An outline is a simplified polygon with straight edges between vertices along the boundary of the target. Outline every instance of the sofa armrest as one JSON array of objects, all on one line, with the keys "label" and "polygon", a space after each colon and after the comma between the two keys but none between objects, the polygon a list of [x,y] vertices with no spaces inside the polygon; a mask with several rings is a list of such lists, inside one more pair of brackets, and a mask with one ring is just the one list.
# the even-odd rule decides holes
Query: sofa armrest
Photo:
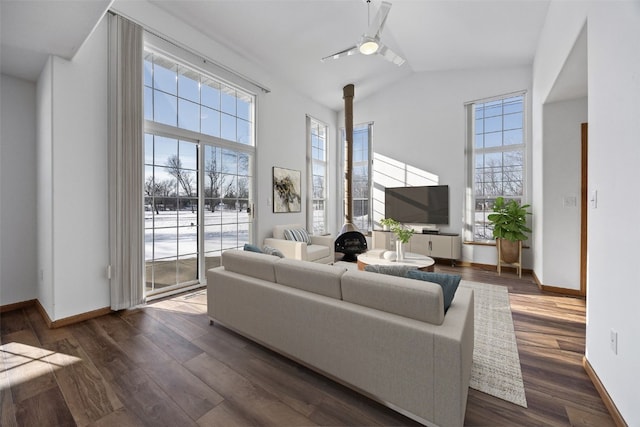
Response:
[{"label": "sofa armrest", "polygon": [[264,238],[264,245],[272,247],[281,251],[286,258],[302,260],[307,260],[307,244],[302,242],[298,242],[290,240],[271,238]]},{"label": "sofa armrest", "polygon": [[310,236],[311,242],[311,244],[316,244],[333,248],[335,247],[335,237],[331,235],[312,235]]}]

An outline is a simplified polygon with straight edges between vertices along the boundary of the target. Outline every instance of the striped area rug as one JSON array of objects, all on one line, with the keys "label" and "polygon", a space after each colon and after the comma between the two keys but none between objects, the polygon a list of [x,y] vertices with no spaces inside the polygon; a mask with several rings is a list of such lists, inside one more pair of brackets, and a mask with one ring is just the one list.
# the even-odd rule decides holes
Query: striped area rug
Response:
[{"label": "striped area rug", "polygon": [[471,388],[527,408],[527,404],[515,334],[509,300],[508,291],[506,287],[462,280],[459,286],[474,289],[474,302],[475,340],[473,362],[470,384]]}]

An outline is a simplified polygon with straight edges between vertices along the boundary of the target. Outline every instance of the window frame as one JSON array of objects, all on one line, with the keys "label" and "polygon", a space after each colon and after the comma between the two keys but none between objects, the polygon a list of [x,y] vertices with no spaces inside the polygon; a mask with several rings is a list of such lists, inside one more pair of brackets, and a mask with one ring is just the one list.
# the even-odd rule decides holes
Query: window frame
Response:
[{"label": "window frame", "polygon": [[[176,116],[176,126],[150,120],[145,108],[155,109],[153,100],[149,103],[145,102],[144,134],[196,143],[197,149],[196,172],[197,190],[196,197],[189,197],[197,202],[197,216],[196,279],[183,282],[176,281],[176,284],[155,289],[153,285],[149,288],[148,279],[145,279],[145,296],[153,298],[178,289],[189,289],[206,283],[205,271],[212,266],[210,257],[225,250],[223,241],[219,251],[212,251],[205,240],[205,235],[208,224],[205,214],[206,197],[204,181],[206,177],[205,150],[209,147],[232,151],[237,157],[244,154],[248,157],[247,176],[241,175],[248,179],[247,190],[247,221],[236,220],[236,246],[241,247],[245,233],[249,244],[255,240],[255,207],[256,129],[257,95],[236,84],[220,79],[214,72],[191,65],[189,52],[184,52],[184,58],[178,53],[170,53],[160,48],[145,38],[144,55],[145,66],[150,53],[163,57],[166,61],[175,63],[176,69],[181,68],[198,75],[198,110],[201,116],[202,100],[201,89],[203,81],[214,82],[223,87],[232,88],[235,98],[236,137],[238,126],[237,122],[242,118],[238,112],[239,97],[248,97],[248,141],[244,142],[236,140],[223,139],[222,130],[219,136],[204,133],[187,128],[179,126],[179,109],[173,112]],[[179,70],[176,75],[176,103],[180,102],[178,80],[180,76]],[[145,250],[145,271],[148,265],[155,262],[155,255],[149,260]],[[219,113],[223,115],[222,93],[220,93]],[[233,175],[238,183],[241,177],[240,171],[236,170]],[[145,234],[155,229],[144,226]],[[145,90],[149,89],[146,79],[143,83]],[[236,192],[237,199],[245,200]],[[143,167],[147,167],[146,156]],[[223,220],[220,225],[224,228],[225,223]],[[153,84],[150,89],[154,91]]]},{"label": "window frame", "polygon": [[[307,114],[306,119],[307,138],[308,180],[307,216],[308,228],[313,231],[313,234],[325,234],[329,232],[328,227],[328,212],[329,190],[328,185],[329,173],[329,147],[328,132],[329,128],[327,124]],[[315,186],[315,177],[314,170],[316,165],[324,168],[323,182],[324,182],[322,197],[316,197]],[[324,155],[324,159],[316,158],[314,146],[314,129],[317,129],[317,138],[323,141],[324,145],[322,152]],[[322,210],[321,225],[317,226],[318,222],[315,207],[317,202],[322,202],[324,206]]]},{"label": "window frame", "polygon": [[[465,237],[465,241],[477,243],[494,243],[486,218],[491,212],[493,207],[486,204],[491,202],[489,201],[501,196],[508,200],[515,199],[527,204],[528,172],[527,162],[528,158],[528,135],[527,130],[528,96],[525,90],[477,100],[465,104],[467,130],[466,134],[467,142],[467,185],[469,189],[467,193],[465,222],[467,231]],[[522,135],[522,142],[518,144],[504,144],[504,118],[506,114],[502,109],[501,118],[502,145],[478,148],[476,145],[476,105],[485,104],[501,101],[504,107],[504,101],[521,96],[522,110],[522,127],[506,129],[510,130],[521,129]],[[477,156],[481,155],[501,153],[514,153],[519,152],[521,156],[521,195],[505,194],[503,190],[500,194],[484,195],[477,195]],[[480,199],[484,199],[485,211],[476,211]],[[483,223],[484,232],[480,235],[477,229],[479,222]],[[500,176],[504,174],[504,163],[501,163]],[[484,215],[484,220],[478,220],[478,214]],[[485,132],[483,128],[482,136],[492,132]]]},{"label": "window frame", "polygon": [[[353,145],[355,145],[356,132],[362,129],[366,129],[367,135],[367,147],[366,149],[367,157],[366,161],[356,162],[355,149],[354,152],[354,159],[352,167],[352,194],[354,214],[353,222],[358,228],[362,232],[366,234],[372,232],[374,223],[373,218],[373,193],[372,189],[373,175],[373,122],[365,122],[353,126],[354,138]],[[367,185],[366,183],[367,194],[367,198],[359,198],[360,201],[367,201],[367,222],[366,227],[361,227],[355,218],[355,206],[356,202],[354,185],[355,167],[366,165],[367,175]],[[342,169],[341,176],[344,176],[346,164],[346,146],[345,127],[341,128],[342,144]],[[345,204],[343,203],[342,213],[345,218]]]}]

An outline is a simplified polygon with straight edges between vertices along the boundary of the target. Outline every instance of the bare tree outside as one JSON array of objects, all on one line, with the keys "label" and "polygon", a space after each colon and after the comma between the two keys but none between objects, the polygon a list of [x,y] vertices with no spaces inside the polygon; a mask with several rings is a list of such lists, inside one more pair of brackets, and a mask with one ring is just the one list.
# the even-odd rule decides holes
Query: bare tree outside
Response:
[{"label": "bare tree outside", "polygon": [[171,155],[167,160],[166,167],[167,165],[169,174],[175,178],[179,185],[187,196],[194,196],[195,194],[193,189],[194,185],[194,179],[192,174],[182,168],[182,163],[180,159],[177,155]]},{"label": "bare tree outside", "polygon": [[175,197],[175,180],[168,180],[158,181],[152,176],[148,176],[145,181],[144,190],[147,201],[150,202],[153,211],[157,214],[159,214],[159,205],[166,206],[166,198]]},{"label": "bare tree outside", "polygon": [[[212,156],[205,164],[205,174],[208,181],[208,185],[205,189],[205,196],[209,198],[220,198],[221,175],[217,163],[216,156]],[[210,211],[213,212],[215,211],[215,203],[211,202],[210,205]]]}]

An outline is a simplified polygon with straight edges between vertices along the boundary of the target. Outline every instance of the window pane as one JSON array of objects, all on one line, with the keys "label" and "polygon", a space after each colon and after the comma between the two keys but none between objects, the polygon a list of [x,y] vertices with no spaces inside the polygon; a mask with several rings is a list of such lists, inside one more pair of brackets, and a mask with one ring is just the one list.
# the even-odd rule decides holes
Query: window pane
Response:
[{"label": "window pane", "polygon": [[156,55],[154,59],[153,82],[154,88],[173,95],[177,95],[177,65],[161,57]]},{"label": "window pane", "polygon": [[176,139],[159,136],[155,136],[154,153],[154,165],[166,165],[167,161],[172,157],[177,155],[178,151],[178,140]]},{"label": "window pane", "polygon": [[220,137],[220,113],[217,111],[206,107],[202,107],[201,124],[201,132],[205,134],[213,136]]},{"label": "window pane", "polygon": [[249,160],[249,156],[247,154],[241,153],[239,154],[238,155],[238,175],[245,176],[247,176],[251,175],[250,170]]},{"label": "window pane", "polygon": [[236,98],[234,89],[223,85],[221,93],[221,111],[228,114],[236,116]]},{"label": "window pane", "polygon": [[156,226],[154,229],[154,255],[156,259],[176,258],[177,253],[177,227],[173,227],[161,228]]},{"label": "window pane", "polygon": [[200,102],[199,79],[199,74],[184,67],[180,67],[180,71],[178,77],[178,97],[189,100],[198,103]]},{"label": "window pane", "polygon": [[150,87],[145,87],[144,90],[144,116],[145,120],[153,120],[153,91]]},{"label": "window pane", "polygon": [[509,114],[504,116],[504,129],[521,129],[523,126],[523,117],[522,112],[518,112],[520,113]]},{"label": "window pane", "polygon": [[502,116],[497,116],[499,117],[491,117],[484,119],[484,132],[498,132],[502,130]]},{"label": "window pane", "polygon": [[226,114],[221,114],[221,138],[231,141],[236,141],[236,118],[230,115]]},{"label": "window pane", "polygon": [[485,148],[494,147],[498,147],[502,145],[502,132],[495,132],[493,133],[485,133],[484,136],[484,146]]},{"label": "window pane", "polygon": [[200,108],[198,104],[188,101],[179,98],[178,103],[179,112],[178,117],[178,127],[196,132],[200,132]]},{"label": "window pane", "polygon": [[197,170],[197,144],[195,143],[184,141],[179,141],[179,153],[180,163],[182,168],[186,169]]},{"label": "window pane", "polygon": [[239,119],[237,121],[237,142],[248,145],[252,145],[251,128],[251,124],[245,120]]},{"label": "window pane", "polygon": [[504,140],[504,146],[509,145],[522,144],[523,142],[523,133],[522,129],[515,129],[517,130],[513,130],[505,131],[503,136]]},{"label": "window pane", "polygon": [[177,99],[176,97],[157,90],[154,93],[154,121],[172,126],[177,126]]},{"label": "window pane", "polygon": [[251,99],[248,95],[238,93],[237,104],[237,116],[247,121],[251,121],[251,106],[252,104]]},{"label": "window pane", "polygon": [[504,107],[504,114],[508,114],[512,113],[523,112],[523,97],[518,95],[517,97],[509,98],[504,100],[503,109]]},{"label": "window pane", "polygon": [[226,173],[237,174],[238,168],[238,156],[236,152],[226,149],[222,149],[221,154],[221,159],[222,161],[221,166],[221,170]]},{"label": "window pane", "polygon": [[144,149],[145,160],[145,164],[153,164],[153,159],[154,147],[153,149],[154,142],[153,135],[149,134],[145,134],[144,137],[145,148]]},{"label": "window pane", "polygon": [[213,109],[220,110],[220,84],[210,80],[204,80],[201,90],[202,104]]}]

